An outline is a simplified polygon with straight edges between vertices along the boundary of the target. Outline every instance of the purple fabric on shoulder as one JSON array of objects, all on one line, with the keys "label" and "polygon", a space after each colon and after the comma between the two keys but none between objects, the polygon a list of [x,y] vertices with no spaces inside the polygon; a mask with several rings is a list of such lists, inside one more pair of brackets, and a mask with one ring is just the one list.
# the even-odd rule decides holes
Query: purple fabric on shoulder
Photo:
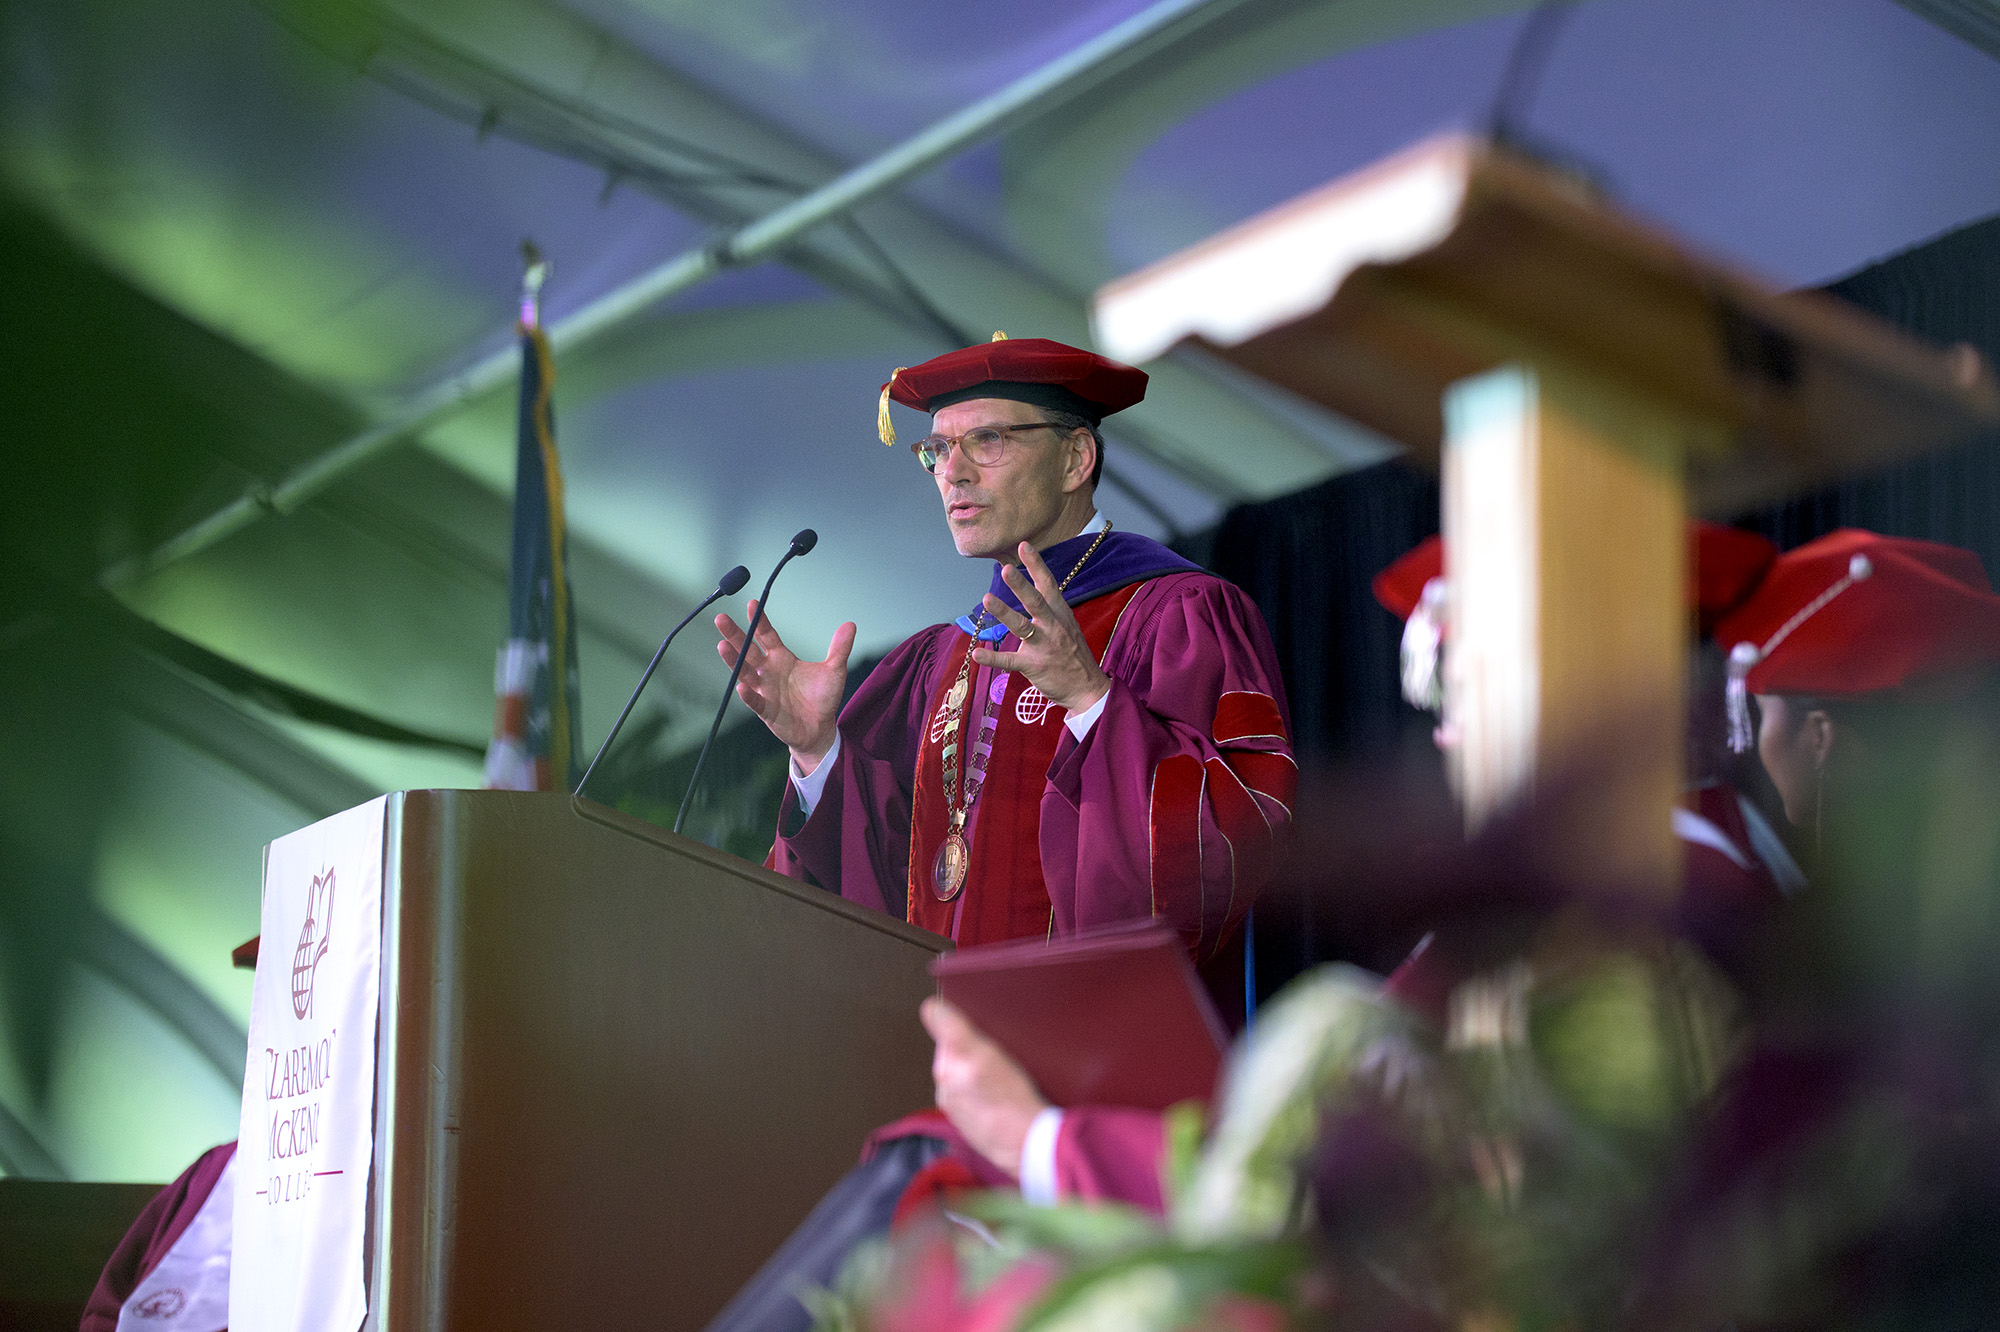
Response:
[{"label": "purple fabric on shoulder", "polygon": [[[1114,530],[1106,535],[1102,543],[1064,591],[1064,599],[1072,606],[1149,578],[1176,572],[1199,571],[1199,567],[1160,543],[1144,536]],[[1099,534],[1093,530],[1059,543],[1040,553],[1054,578],[1059,585],[1091,549]],[[1002,576],[1003,564],[995,563],[988,591],[1014,611],[1022,610],[1018,597]],[[1004,626],[989,625],[981,634],[982,639],[995,642],[1006,634]],[[976,606],[956,623],[969,634],[981,607]]]}]

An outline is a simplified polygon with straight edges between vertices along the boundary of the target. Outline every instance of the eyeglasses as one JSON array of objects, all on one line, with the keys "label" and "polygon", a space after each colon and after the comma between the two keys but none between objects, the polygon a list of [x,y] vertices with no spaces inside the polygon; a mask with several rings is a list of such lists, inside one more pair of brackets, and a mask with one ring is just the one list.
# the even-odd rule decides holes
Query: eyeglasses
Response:
[{"label": "eyeglasses", "polygon": [[954,437],[932,435],[916,441],[910,448],[925,471],[934,473],[942,466],[953,448],[962,449],[966,457],[976,466],[988,466],[998,462],[1003,453],[1007,435],[1013,432],[1040,429],[1065,430],[1059,423],[1041,422],[979,427]]}]

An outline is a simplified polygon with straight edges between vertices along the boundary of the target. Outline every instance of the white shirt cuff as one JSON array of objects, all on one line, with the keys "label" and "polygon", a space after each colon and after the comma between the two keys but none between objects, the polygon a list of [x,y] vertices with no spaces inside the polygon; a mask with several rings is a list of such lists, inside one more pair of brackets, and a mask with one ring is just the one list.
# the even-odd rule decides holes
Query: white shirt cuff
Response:
[{"label": "white shirt cuff", "polygon": [[788,761],[788,770],[792,784],[798,794],[798,800],[802,813],[809,815],[821,796],[843,742],[837,730],[834,742],[810,775],[801,775],[795,759]]},{"label": "white shirt cuff", "polygon": [[1018,1178],[1023,1198],[1030,1204],[1048,1206],[1059,1201],[1056,1162],[1057,1146],[1064,1113],[1060,1108],[1048,1107],[1040,1111],[1032,1122],[1023,1142]]},{"label": "white shirt cuff", "polygon": [[1107,689],[1097,702],[1081,712],[1067,713],[1064,720],[1072,735],[1079,743],[1084,740],[1105,709],[1111,691]]}]

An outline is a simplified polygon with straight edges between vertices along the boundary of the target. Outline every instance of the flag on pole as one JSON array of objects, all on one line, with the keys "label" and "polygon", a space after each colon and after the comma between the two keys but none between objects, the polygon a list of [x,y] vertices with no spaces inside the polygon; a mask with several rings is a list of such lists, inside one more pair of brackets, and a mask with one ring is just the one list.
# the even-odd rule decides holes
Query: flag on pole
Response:
[{"label": "flag on pole", "polygon": [[574,611],[568,577],[562,477],[555,442],[551,396],[555,371],[539,318],[539,291],[550,266],[528,245],[523,245],[527,261],[519,328],[522,359],[510,587],[510,633],[497,658],[495,733],[485,761],[485,787],[493,789],[536,790],[571,789],[576,776],[580,700]]}]

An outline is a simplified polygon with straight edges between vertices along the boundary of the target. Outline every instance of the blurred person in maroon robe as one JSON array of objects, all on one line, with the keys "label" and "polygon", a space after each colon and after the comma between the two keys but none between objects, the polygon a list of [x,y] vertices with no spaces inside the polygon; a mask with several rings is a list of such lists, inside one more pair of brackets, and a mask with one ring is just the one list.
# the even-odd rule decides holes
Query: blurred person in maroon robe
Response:
[{"label": "blurred person in maroon robe", "polygon": [[[1070,934],[1094,926],[1159,916],[1179,930],[1227,1014],[1241,1015],[1240,923],[1268,874],[1273,837],[1288,822],[1295,781],[1283,688],[1265,623],[1247,595],[1147,537],[1116,531],[1097,515],[1093,496],[1103,468],[1102,418],[1142,400],[1145,373],[1060,342],[997,338],[896,372],[882,389],[881,436],[890,444],[889,400],[932,413],[932,433],[910,447],[934,481],[957,555],[994,563],[989,591],[968,613],[914,634],[879,664],[843,709],[840,705],[855,625],[840,626],[823,661],[800,660],[766,621],[749,650],[738,693],[791,752],[792,767],[770,863],[774,868],[967,945]],[[743,630],[721,615],[719,652],[732,666],[744,645]]]},{"label": "blurred person in maroon robe", "polygon": [[[1677,924],[1729,972],[1740,977],[1752,969],[1756,943],[1787,896],[1804,887],[1805,879],[1784,843],[1757,806],[1732,784],[1716,759],[1723,738],[1717,698],[1700,684],[1717,625],[1753,595],[1779,556],[1774,545],[1754,533],[1706,522],[1691,522],[1688,533],[1688,608],[1695,649],[1696,681],[1690,701],[1687,746],[1688,781],[1670,817],[1682,851],[1683,872]],[[1435,737],[1441,749],[1451,744],[1449,720],[1443,718],[1442,663],[1448,595],[1442,539],[1433,536],[1384,569],[1373,584],[1378,602],[1406,623],[1402,652],[1405,697],[1412,705],[1441,714]],[[1449,968],[1449,941],[1443,947],[1419,949],[1391,979],[1391,987],[1426,1009],[1439,1006],[1451,986],[1441,973]]]},{"label": "blurred person in maroon robe", "polygon": [[226,1325],[227,1311],[232,1166],[237,1144],[233,1141],[208,1150],[146,1205],[112,1254],[85,1307],[79,1332],[114,1332],[122,1326],[151,1326],[195,1332],[215,1332]]}]

